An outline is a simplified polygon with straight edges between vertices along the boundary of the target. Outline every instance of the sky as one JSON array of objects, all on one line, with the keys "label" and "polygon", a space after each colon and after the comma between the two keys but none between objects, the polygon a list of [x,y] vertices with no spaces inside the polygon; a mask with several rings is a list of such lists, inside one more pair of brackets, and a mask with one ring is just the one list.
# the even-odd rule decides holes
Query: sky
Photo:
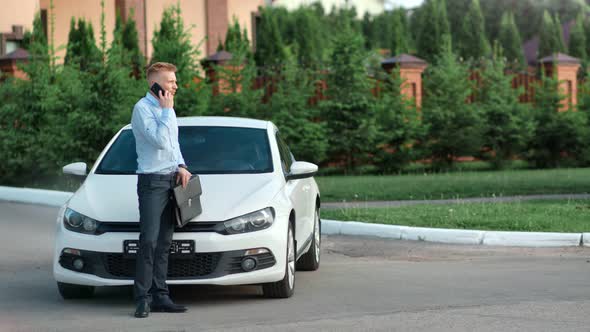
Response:
[{"label": "sky", "polygon": [[386,0],[386,9],[391,9],[402,6],[400,7],[411,8],[416,7],[422,4],[423,0]]}]

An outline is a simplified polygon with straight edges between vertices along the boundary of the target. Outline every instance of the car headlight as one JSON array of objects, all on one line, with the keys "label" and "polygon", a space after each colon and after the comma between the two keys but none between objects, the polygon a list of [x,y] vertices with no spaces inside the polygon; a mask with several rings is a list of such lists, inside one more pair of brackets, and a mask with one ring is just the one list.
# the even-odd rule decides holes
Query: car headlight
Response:
[{"label": "car headlight", "polygon": [[274,221],[275,213],[273,208],[269,207],[264,209],[241,216],[224,222],[225,230],[230,234],[235,234],[244,233],[262,230],[267,228],[271,226]]},{"label": "car headlight", "polygon": [[69,230],[81,233],[90,234],[95,234],[96,230],[97,230],[100,223],[96,220],[88,217],[73,210],[68,207],[65,211],[63,219],[65,227]]}]

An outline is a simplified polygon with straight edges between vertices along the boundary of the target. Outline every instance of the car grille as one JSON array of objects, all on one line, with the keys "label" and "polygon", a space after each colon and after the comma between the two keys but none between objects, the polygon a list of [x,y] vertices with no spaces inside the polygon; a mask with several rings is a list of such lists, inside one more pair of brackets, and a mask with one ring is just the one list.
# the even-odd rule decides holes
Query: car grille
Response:
[{"label": "car grille", "polygon": [[[167,275],[169,279],[199,277],[211,274],[216,269],[222,253],[199,253],[187,258],[187,257],[178,258],[173,255],[169,256],[168,271]],[[106,271],[113,276],[118,277],[125,277],[132,278],[135,276],[136,258],[126,258],[120,253],[110,253],[105,255],[104,263]]]}]

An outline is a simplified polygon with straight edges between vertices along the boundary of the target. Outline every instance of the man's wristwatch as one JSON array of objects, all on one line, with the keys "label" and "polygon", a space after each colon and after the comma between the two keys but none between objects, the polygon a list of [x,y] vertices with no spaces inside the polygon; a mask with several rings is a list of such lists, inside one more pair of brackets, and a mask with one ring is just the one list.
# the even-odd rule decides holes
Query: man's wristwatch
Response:
[{"label": "man's wristwatch", "polygon": [[179,164],[178,167],[181,168],[188,169],[187,165],[183,164]]}]

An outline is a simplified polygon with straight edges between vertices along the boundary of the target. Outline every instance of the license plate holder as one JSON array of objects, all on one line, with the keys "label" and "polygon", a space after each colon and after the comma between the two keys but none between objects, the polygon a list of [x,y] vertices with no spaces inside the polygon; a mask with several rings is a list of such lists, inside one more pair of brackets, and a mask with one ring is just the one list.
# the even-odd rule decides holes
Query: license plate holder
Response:
[{"label": "license plate holder", "polygon": [[[170,249],[169,254],[176,256],[185,256],[194,254],[195,250],[195,244],[194,240],[173,240]],[[123,253],[125,257],[130,258],[135,258],[139,250],[139,240],[123,240]]]}]

